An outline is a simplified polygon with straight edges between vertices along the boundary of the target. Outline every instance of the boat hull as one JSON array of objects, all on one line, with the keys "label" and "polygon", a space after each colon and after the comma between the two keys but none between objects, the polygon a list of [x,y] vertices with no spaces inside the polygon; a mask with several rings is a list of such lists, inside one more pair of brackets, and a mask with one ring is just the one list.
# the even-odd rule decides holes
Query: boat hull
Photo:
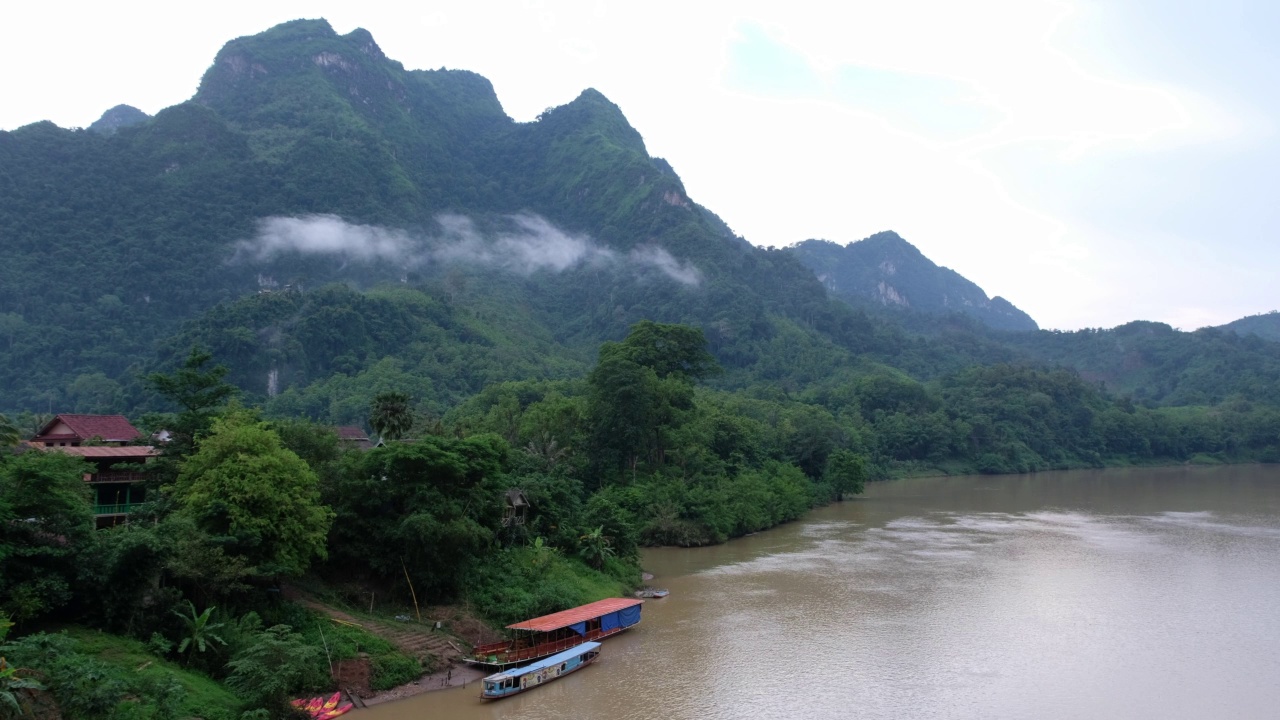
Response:
[{"label": "boat hull", "polygon": [[574,673],[591,664],[600,656],[599,643],[589,643],[593,647],[575,654],[571,651],[563,652],[563,662],[556,662],[562,658],[554,655],[548,662],[537,662],[533,665],[490,675],[481,682],[480,700],[500,700],[526,692]]}]

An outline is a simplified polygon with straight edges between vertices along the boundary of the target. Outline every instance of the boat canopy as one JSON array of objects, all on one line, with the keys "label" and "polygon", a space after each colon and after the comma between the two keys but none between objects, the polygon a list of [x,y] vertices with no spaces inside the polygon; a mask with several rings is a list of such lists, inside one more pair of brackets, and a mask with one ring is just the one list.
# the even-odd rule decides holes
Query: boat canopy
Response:
[{"label": "boat canopy", "polygon": [[484,678],[484,682],[499,682],[560,664],[585,653],[596,650],[602,646],[600,642],[584,642],[568,650],[540,660],[528,665],[497,673]]},{"label": "boat canopy", "polygon": [[639,621],[641,600],[632,598],[610,598],[507,626],[508,629],[547,632],[563,628],[570,627],[580,634],[585,634],[585,622],[597,618],[601,618],[601,629],[606,631],[620,627],[628,627]]}]

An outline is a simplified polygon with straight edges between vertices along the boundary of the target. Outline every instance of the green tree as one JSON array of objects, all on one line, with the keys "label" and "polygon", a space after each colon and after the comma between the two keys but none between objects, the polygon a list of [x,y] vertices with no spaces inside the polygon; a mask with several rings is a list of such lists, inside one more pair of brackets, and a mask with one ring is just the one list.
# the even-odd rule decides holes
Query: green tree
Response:
[{"label": "green tree", "polygon": [[0,448],[8,448],[18,445],[22,439],[22,434],[18,427],[10,421],[7,416],[0,414]]},{"label": "green tree", "polygon": [[605,342],[600,349],[598,362],[588,378],[590,390],[588,411],[596,460],[602,466],[630,470],[634,476],[640,459],[646,459],[654,468],[665,464],[667,451],[671,445],[671,434],[683,424],[694,405],[694,381],[719,370],[715,360],[706,349],[706,341],[700,328],[643,321],[633,326],[627,337],[620,343]]},{"label": "green tree", "polygon": [[283,446],[278,436],[248,411],[237,409],[213,421],[210,433],[200,440],[197,452],[184,462],[173,493],[181,514],[193,519],[199,529],[222,545],[229,555],[244,558],[247,572],[257,576],[299,575],[307,569],[313,559],[326,557],[325,540],[334,514],[320,502],[317,476],[303,460]]},{"label": "green tree", "polygon": [[0,464],[0,609],[20,623],[42,616],[67,604],[72,599],[72,586],[81,554],[91,545],[94,523],[88,488],[82,477],[91,468],[79,458],[61,453],[32,451],[11,458]]},{"label": "green tree", "polygon": [[109,378],[102,372],[82,373],[67,386],[66,393],[76,412],[87,413],[105,413],[116,412],[122,401],[122,389],[119,383]]},{"label": "green tree", "polygon": [[377,394],[371,402],[369,421],[370,425],[379,436],[387,440],[397,440],[404,437],[412,429],[414,422],[414,415],[411,399],[408,394],[395,391],[390,391]]},{"label": "green tree", "polygon": [[23,436],[33,436],[39,432],[54,416],[47,413],[34,413],[24,410],[17,415],[15,424]]},{"label": "green tree", "polygon": [[411,443],[396,443],[366,452],[345,455],[340,483],[333,497],[338,516],[330,540],[334,563],[345,566],[357,563],[389,582],[402,583],[406,568],[419,596],[451,598],[469,567],[489,551],[501,522],[503,495],[510,486],[501,472],[511,448],[498,436],[485,434],[463,439],[429,436]]},{"label": "green tree", "polygon": [[244,648],[237,652],[226,665],[231,672],[226,683],[244,698],[250,707],[264,708],[275,718],[287,716],[290,711],[287,701],[291,693],[303,689],[320,650],[308,643],[288,625],[277,625],[256,633]]},{"label": "green tree", "polygon": [[146,378],[150,387],[181,408],[176,427],[168,429],[175,432],[184,433],[193,438],[201,430],[207,427],[215,411],[238,392],[237,388],[223,380],[229,371],[224,365],[207,366],[212,359],[211,353],[194,346],[182,366],[171,374],[153,373]]},{"label": "green tree", "polygon": [[154,430],[168,430],[170,439],[161,446],[161,456],[145,466],[149,498],[153,501],[148,509],[158,518],[167,515],[172,509],[167,497],[155,492],[162,487],[173,484],[177,478],[183,461],[195,450],[197,439],[206,433],[218,409],[238,392],[237,388],[224,381],[229,369],[221,365],[209,366],[212,357],[210,353],[193,346],[182,366],[170,374],[154,373],[147,377],[145,384],[181,409],[176,415],[161,414],[146,418],[147,424]]},{"label": "green tree", "polygon": [[579,554],[594,568],[598,570],[602,568],[606,559],[614,555],[610,538],[604,535],[603,526],[598,526],[594,529],[579,536]]},{"label": "green tree", "polygon": [[638,364],[652,369],[660,379],[674,377],[691,382],[704,378],[720,371],[717,362],[707,349],[707,342],[702,329],[686,325],[658,323],[644,319],[631,327],[626,338],[620,344],[627,357]]},{"label": "green tree", "polygon": [[866,475],[865,463],[862,457],[846,449],[837,449],[831,453],[827,461],[824,478],[832,487],[838,500],[842,500],[846,494],[854,495],[863,493],[865,489]]},{"label": "green tree", "polygon": [[185,613],[176,610],[172,613],[183,620],[184,630],[182,638],[177,648],[178,653],[187,653],[187,665],[196,652],[204,653],[213,642],[224,646],[228,644],[216,631],[225,624],[210,622],[214,606],[207,607],[202,613],[197,613],[194,604],[188,599]]},{"label": "green tree", "polygon": [[613,469],[630,469],[633,473],[658,429],[661,407],[660,382],[654,371],[631,360],[614,343],[606,343],[601,349],[600,361],[589,376],[590,392],[588,408],[595,458]]}]

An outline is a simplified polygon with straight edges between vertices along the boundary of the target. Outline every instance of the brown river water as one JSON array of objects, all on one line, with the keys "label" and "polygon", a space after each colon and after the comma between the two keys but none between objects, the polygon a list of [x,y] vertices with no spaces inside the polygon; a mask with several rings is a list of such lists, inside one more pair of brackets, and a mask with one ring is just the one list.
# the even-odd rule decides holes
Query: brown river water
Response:
[{"label": "brown river water", "polygon": [[1138,718],[1280,718],[1280,465],[1064,472],[1020,476],[933,478],[873,484],[865,496],[815,511],[799,521],[713,548],[646,550],[643,564],[672,596],[646,602],[640,626],[605,642],[599,662],[542,688],[500,701],[481,703],[476,684],[350,713],[354,720],[606,718],[711,720],[749,718],[935,718],[1085,719]]}]

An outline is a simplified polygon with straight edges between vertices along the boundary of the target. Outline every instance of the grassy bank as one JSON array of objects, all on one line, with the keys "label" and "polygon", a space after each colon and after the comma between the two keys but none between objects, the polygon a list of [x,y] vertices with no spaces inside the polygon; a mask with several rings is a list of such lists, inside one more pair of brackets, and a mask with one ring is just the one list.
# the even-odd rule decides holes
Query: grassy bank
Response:
[{"label": "grassy bank", "polygon": [[140,641],[72,625],[54,633],[40,633],[12,641],[5,646],[4,653],[11,664],[26,669],[44,685],[57,701],[65,720],[161,720],[196,717],[208,720],[230,720],[238,718],[243,708],[241,700],[227,688],[209,677],[158,656]]}]

